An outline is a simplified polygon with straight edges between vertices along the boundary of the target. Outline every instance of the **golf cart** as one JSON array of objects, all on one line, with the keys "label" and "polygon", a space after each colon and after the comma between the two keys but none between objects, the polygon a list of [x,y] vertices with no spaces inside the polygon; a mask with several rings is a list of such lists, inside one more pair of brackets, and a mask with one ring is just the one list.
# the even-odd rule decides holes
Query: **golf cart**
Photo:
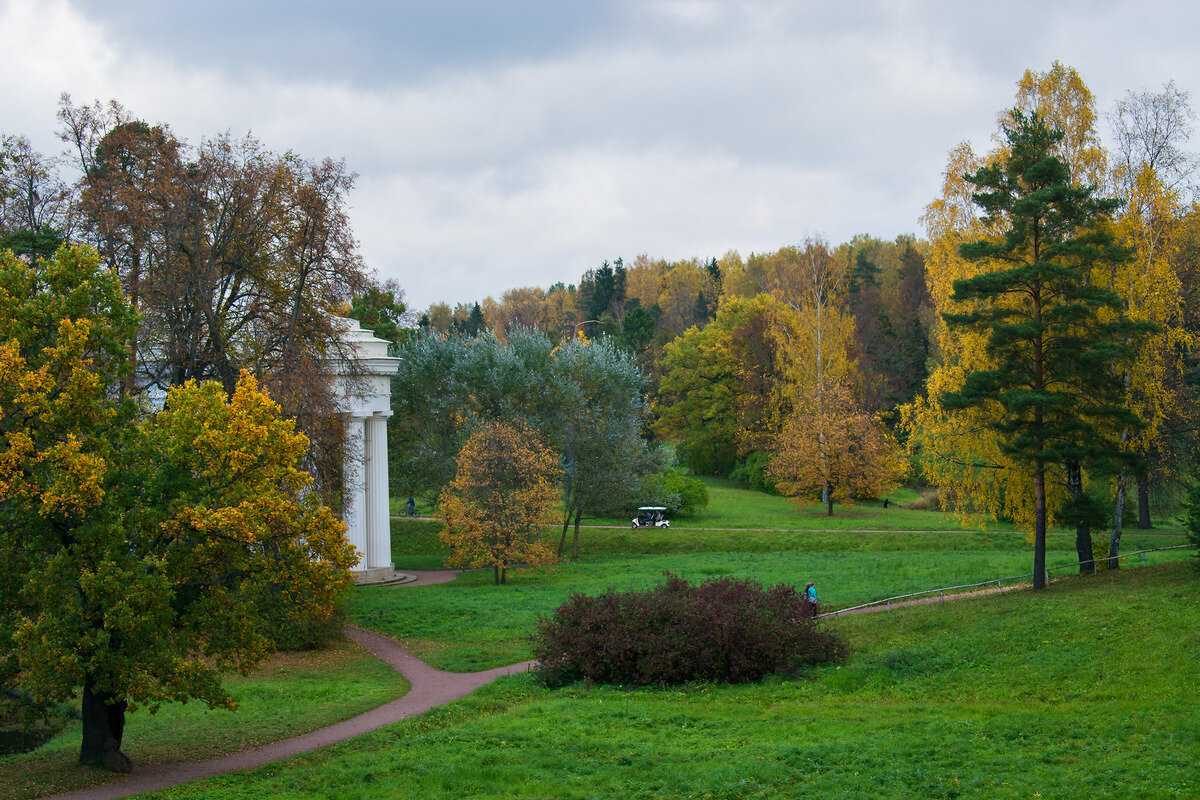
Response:
[{"label": "golf cart", "polygon": [[657,528],[670,528],[669,520],[666,517],[667,507],[659,507],[645,506],[638,508],[638,514],[632,521],[632,528],[652,527]]}]

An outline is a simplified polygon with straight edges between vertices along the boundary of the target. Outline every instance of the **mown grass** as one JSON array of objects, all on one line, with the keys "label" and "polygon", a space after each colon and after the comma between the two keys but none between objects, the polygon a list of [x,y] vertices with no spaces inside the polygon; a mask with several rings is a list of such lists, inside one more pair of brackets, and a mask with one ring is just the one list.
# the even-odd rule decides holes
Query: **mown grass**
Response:
[{"label": "mown grass", "polygon": [[[1064,638],[1075,619],[1069,603],[1057,617],[1026,621],[1025,601],[1003,598],[838,621],[859,651],[842,670],[817,670],[811,683],[778,681],[752,687],[690,687],[683,690],[540,689],[526,677],[511,679],[411,722],[291,763],[313,765],[313,775],[301,778],[294,767],[269,767],[170,794],[208,797],[609,797],[786,797],[1032,796],[1016,765],[1027,758],[1053,789],[1065,784],[1051,774],[1061,762],[1082,776],[1096,763],[1100,775],[1143,769],[1150,758],[1167,763],[1161,782],[1134,782],[1128,796],[1191,796],[1193,787],[1180,766],[1196,753],[1175,743],[1197,741],[1174,702],[1187,681],[1145,681],[1133,668],[1163,662],[1170,673],[1194,676],[1195,614],[1159,632],[1153,619],[1124,619],[1124,630],[1146,628],[1144,649],[1122,654],[1120,664],[1095,656],[1093,640]],[[571,592],[655,584],[666,570],[694,580],[723,575],[750,576],[767,583],[816,581],[826,607],[844,606],[900,592],[1027,572],[1032,558],[1024,534],[1004,526],[963,530],[939,513],[860,507],[853,513],[876,514],[882,525],[852,516],[833,526],[822,515],[797,512],[784,500],[710,482],[714,503],[706,514],[668,531],[585,528],[579,561],[542,570],[518,570],[507,587],[492,587],[489,574],[469,574],[446,586],[356,589],[352,610],[358,621],[398,637],[430,662],[448,669],[473,670],[529,658],[526,639],[538,615],[550,611]],[[126,749],[139,764],[202,758],[297,734],[376,706],[406,689],[388,667],[358,650],[357,655],[298,654],[294,663],[231,683],[243,706],[236,716],[191,705],[131,716]],[[0,760],[0,797],[31,797],[106,780],[111,776],[74,767],[78,731],[61,736],[34,754]],[[434,521],[394,520],[393,558],[400,569],[440,569],[444,556]],[[1134,574],[1159,574],[1152,568],[1094,577],[1082,585],[1124,596]],[[1127,550],[1180,543],[1169,526],[1127,543]],[[1050,538],[1051,564],[1074,561],[1072,537]],[[1077,730],[1078,705],[1113,707]],[[1127,693],[1138,680],[1156,701],[1146,706]],[[1035,697],[1021,683],[1022,668],[1042,681]],[[1093,680],[1062,681],[1078,661]],[[1079,796],[1099,785],[1081,776],[1072,785]],[[1041,640],[1022,645],[1025,625]],[[996,663],[1007,652],[1026,666]],[[1194,608],[1195,591],[1175,598]],[[986,637],[973,630],[1003,623]],[[970,776],[963,764],[981,764]],[[1043,599],[1064,591],[1057,585]]]},{"label": "mown grass", "polygon": [[152,797],[256,798],[537,798],[871,798],[1190,798],[1200,795],[1200,720],[1193,711],[1200,676],[1200,582],[1192,565],[1172,564],[1066,580],[1037,595],[1023,592],[843,619],[836,627],[856,648],[847,665],[811,670],[811,680],[777,680],[755,685],[632,690],[578,686],[550,692],[523,676],[506,679],[451,705],[330,749],[255,770],[159,793]]},{"label": "mown grass", "polygon": [[[137,766],[204,759],[295,736],[356,715],[403,695],[409,688],[407,681],[389,666],[348,639],[323,651],[278,654],[251,676],[229,676],[226,687],[239,705],[237,711],[211,710],[201,703],[163,705],[155,715],[143,710],[128,714],[123,750]],[[76,723],[34,752],[0,758],[0,797],[13,800],[38,797],[110,781],[120,776],[77,765],[80,736],[80,725]]]},{"label": "mown grass", "polygon": [[[720,576],[752,577],[766,584],[817,585],[823,605],[828,609],[843,608],[895,595],[1025,574],[1032,568],[1031,548],[1022,532],[1007,530],[848,532],[669,529],[643,530],[591,528],[581,533],[580,559],[548,568],[514,570],[505,586],[493,587],[491,571],[466,573],[453,583],[423,587],[360,587],[352,597],[350,611],[355,622],[394,637],[420,657],[439,668],[455,671],[475,671],[531,658],[528,636],[540,615],[547,615],[573,592],[595,594],[607,588],[645,588],[661,581],[666,571],[694,581]],[[446,552],[437,538],[438,523],[393,519],[393,557],[398,569],[440,569]],[[1073,536],[1049,538],[1049,567],[1076,562]],[[1159,535],[1133,539],[1139,549],[1180,544],[1178,537]],[[1187,558],[1185,552],[1151,554],[1152,563]],[[741,495],[757,494],[733,489]]]},{"label": "mown grass", "polygon": [[[671,524],[675,528],[759,528],[793,530],[847,530],[870,529],[899,530],[936,530],[959,529],[964,527],[959,520],[939,512],[903,509],[901,505],[916,498],[916,494],[910,490],[900,489],[892,496],[889,508],[883,508],[882,499],[856,502],[848,508],[835,503],[833,516],[828,516],[826,506],[818,504],[799,506],[786,497],[746,490],[727,478],[701,477],[708,490],[711,503],[693,514],[674,517]],[[631,508],[628,516],[590,520],[594,524],[627,526],[635,513]],[[988,521],[988,528],[1012,530],[1013,525]]]}]

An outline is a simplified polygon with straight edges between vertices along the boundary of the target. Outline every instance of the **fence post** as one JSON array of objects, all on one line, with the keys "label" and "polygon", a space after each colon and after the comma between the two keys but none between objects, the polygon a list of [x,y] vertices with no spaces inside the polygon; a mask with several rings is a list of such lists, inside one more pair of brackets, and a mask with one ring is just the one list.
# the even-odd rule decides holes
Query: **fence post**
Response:
[{"label": "fence post", "polygon": [[1147,557],[1145,552],[1144,551],[1141,555],[1143,564],[1143,567],[1147,566]]},{"label": "fence post", "polygon": [[997,585],[1000,592],[1003,593],[1002,580],[1003,579],[997,579]]},{"label": "fence post", "polygon": [[1049,569],[1045,569],[1045,583],[1049,585],[1050,579],[1050,573]]},{"label": "fence post", "polygon": [[889,613],[890,612],[891,604],[890,599],[888,599],[886,609]]},{"label": "fence post", "polygon": [[941,590],[940,595],[942,604],[943,603],[945,602],[945,592]]}]

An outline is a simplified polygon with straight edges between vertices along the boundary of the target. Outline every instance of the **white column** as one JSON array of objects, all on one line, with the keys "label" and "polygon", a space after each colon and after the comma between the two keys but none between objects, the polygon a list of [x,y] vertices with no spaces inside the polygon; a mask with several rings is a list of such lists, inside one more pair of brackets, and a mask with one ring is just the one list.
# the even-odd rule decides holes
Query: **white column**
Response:
[{"label": "white column", "polygon": [[347,538],[359,553],[362,560],[356,569],[363,570],[367,568],[366,558],[368,549],[367,528],[367,508],[364,417],[348,414],[344,417],[346,446],[344,462],[343,520],[347,525]]},{"label": "white column", "polygon": [[390,552],[390,521],[386,424],[391,411],[377,413],[366,419],[366,450],[367,558],[365,566],[369,568],[390,568],[392,564]]}]

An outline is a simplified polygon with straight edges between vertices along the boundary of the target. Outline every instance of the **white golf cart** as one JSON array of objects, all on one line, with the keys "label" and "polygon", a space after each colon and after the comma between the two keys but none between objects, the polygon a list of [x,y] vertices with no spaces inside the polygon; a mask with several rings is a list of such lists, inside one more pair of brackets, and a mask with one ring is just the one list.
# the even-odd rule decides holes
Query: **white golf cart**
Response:
[{"label": "white golf cart", "polygon": [[642,528],[646,527],[663,528],[670,528],[670,524],[666,516],[668,509],[665,507],[656,507],[647,506],[643,507],[639,507],[637,516],[632,521],[632,528]]}]

